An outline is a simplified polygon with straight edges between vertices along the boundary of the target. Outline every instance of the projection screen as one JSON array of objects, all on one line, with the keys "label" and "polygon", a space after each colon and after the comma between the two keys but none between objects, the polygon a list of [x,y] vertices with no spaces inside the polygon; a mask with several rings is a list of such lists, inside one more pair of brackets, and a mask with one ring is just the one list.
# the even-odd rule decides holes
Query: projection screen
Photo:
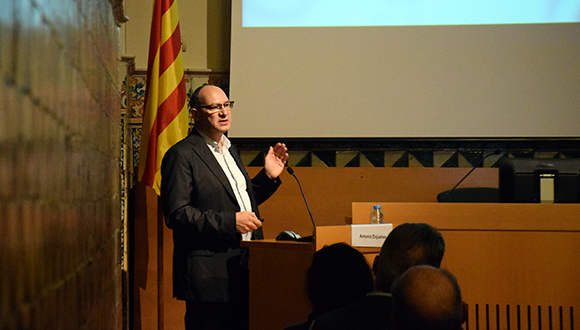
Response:
[{"label": "projection screen", "polygon": [[279,137],[308,138],[364,137],[427,138],[496,137],[579,137],[580,128],[580,1],[516,1],[507,6],[501,1],[430,0],[400,1],[279,0],[275,1],[232,1],[232,22],[230,98],[236,101],[230,137],[258,138]]}]

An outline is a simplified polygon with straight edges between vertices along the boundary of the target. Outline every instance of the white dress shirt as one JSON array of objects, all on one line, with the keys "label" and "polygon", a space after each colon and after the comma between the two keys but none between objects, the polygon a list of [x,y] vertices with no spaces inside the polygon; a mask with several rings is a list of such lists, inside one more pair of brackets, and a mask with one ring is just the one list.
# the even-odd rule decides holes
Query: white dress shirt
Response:
[{"label": "white dress shirt", "polygon": [[[230,140],[223,134],[221,139],[222,147],[222,151],[220,149],[219,143],[213,140],[200,132],[201,136],[205,139],[206,144],[220,165],[223,171],[226,175],[234,192],[237,201],[240,207],[240,211],[252,211],[251,201],[247,189],[246,179],[229,151],[231,144]],[[251,240],[251,236],[252,232],[242,234],[242,240]]]}]

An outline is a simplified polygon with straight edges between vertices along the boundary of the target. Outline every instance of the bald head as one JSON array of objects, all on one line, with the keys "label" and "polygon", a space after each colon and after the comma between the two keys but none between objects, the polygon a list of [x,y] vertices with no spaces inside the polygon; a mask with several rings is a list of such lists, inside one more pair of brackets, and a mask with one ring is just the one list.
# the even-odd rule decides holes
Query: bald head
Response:
[{"label": "bald head", "polygon": [[449,330],[460,329],[464,319],[464,309],[459,286],[454,276],[449,272],[432,267],[423,265],[410,268],[398,279],[394,282],[392,290],[394,304],[393,315],[394,320],[400,330]]},{"label": "bald head", "polygon": [[190,113],[195,122],[195,128],[210,138],[219,143],[223,135],[228,132],[231,127],[231,108],[223,105],[229,101],[226,94],[220,87],[211,85],[202,85],[194,91],[190,99]]}]

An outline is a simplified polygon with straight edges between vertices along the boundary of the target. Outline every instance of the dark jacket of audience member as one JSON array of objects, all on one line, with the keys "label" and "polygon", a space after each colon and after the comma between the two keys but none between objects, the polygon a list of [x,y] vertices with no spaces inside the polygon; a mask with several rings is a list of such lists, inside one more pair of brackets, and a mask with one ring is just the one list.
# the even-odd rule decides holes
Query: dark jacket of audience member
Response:
[{"label": "dark jacket of audience member", "polygon": [[393,320],[396,330],[460,330],[466,316],[465,305],[462,300],[460,288],[455,277],[450,272],[428,266],[423,265],[410,268],[394,282],[392,289],[393,301]]},{"label": "dark jacket of audience member", "polygon": [[357,301],[373,290],[373,277],[371,268],[364,257],[359,251],[344,243],[337,243],[325,247],[315,253],[306,275],[306,292],[312,307],[311,313],[308,317],[306,322],[288,327],[284,330],[308,330],[312,321],[317,316],[346,306]]},{"label": "dark jacket of audience member", "polygon": [[390,293],[390,288],[395,279],[412,266],[424,264],[439,267],[445,251],[444,241],[440,233],[432,226],[422,223],[406,223],[398,226],[391,231],[381,248],[379,255],[375,260],[373,267],[376,277],[375,281],[374,292],[368,294],[356,303],[341,309],[317,317],[312,325],[311,330],[346,330],[363,329],[367,330],[392,329],[391,315],[392,307],[392,297]]}]

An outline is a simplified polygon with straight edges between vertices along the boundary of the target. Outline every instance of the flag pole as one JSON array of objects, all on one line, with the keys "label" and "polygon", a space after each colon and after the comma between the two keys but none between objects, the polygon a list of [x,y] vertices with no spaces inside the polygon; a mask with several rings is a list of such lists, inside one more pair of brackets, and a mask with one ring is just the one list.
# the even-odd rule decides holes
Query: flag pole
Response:
[{"label": "flag pole", "polygon": [[158,316],[158,330],[164,330],[164,265],[163,267],[164,240],[163,238],[164,234],[164,223],[161,198],[159,195],[157,198],[157,258],[158,282],[158,306],[157,310]]}]

